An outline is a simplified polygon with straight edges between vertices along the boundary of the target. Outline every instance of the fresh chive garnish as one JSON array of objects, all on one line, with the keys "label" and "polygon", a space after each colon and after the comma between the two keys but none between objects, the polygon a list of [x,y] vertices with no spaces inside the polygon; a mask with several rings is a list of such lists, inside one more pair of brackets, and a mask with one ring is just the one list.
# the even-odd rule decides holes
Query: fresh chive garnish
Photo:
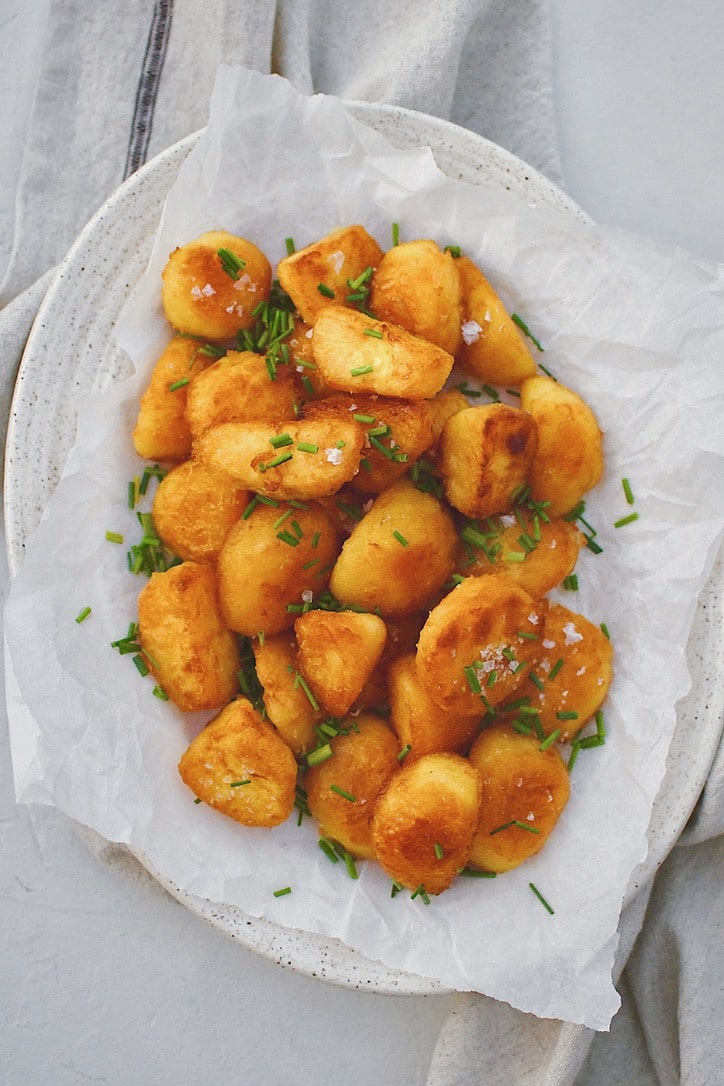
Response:
[{"label": "fresh chive garnish", "polygon": [[495,872],[481,871],[466,867],[459,872],[459,874],[464,877],[477,878],[497,878],[497,873]]},{"label": "fresh chive garnish", "polygon": [[614,522],[614,528],[618,528],[622,527],[639,519],[639,515],[636,511],[621,518]]},{"label": "fresh chive garnish", "polygon": [[316,286],[319,293],[328,298],[334,298],[335,296],[334,289],[333,291],[330,287],[323,283],[320,283]]},{"label": "fresh chive garnish", "polygon": [[122,534],[114,531],[107,530],[105,533],[105,540],[117,544],[121,544],[124,542],[124,538]]},{"label": "fresh chive garnish", "polygon": [[288,256],[293,255],[295,251],[295,245],[294,241],[292,237],[286,237],[285,240],[285,246],[286,252]]},{"label": "fresh chive garnish", "polygon": [[400,762],[404,760],[410,752],[412,748],[411,744],[406,744],[398,753],[397,757]]},{"label": "fresh chive garnish", "polygon": [[561,733],[560,728],[556,728],[543,742],[540,743],[539,749],[542,751],[548,750],[558,739]]},{"label": "fresh chive garnish", "polygon": [[91,606],[86,606],[75,616],[75,622],[78,624],[82,623],[92,612]]},{"label": "fresh chive garnish", "polygon": [[444,851],[443,847],[438,843],[434,843],[434,851],[435,855],[438,860],[442,859],[444,856]]},{"label": "fresh chive garnish", "polygon": [[266,463],[265,468],[271,468],[278,467],[292,459],[293,455],[292,450],[288,450],[282,453],[281,453],[270,461]]},{"label": "fresh chive garnish", "polygon": [[569,591],[578,591],[579,587],[577,574],[569,574],[564,579],[562,585],[563,589]]},{"label": "fresh chive garnish", "polygon": [[229,785],[230,788],[236,788],[251,784],[251,779],[244,779],[232,782]]},{"label": "fresh chive garnish", "polygon": [[371,328],[367,328],[363,330],[363,334],[374,338],[383,339],[383,334],[381,330]]},{"label": "fresh chive garnish", "polygon": [[458,245],[446,245],[444,251],[449,253],[454,258],[459,258],[462,254],[462,248]]},{"label": "fresh chive garnish", "polygon": [[286,432],[269,438],[269,443],[276,449],[295,444],[290,434]]},{"label": "fresh chive garnish", "polygon": [[610,641],[610,634],[606,623],[602,622],[600,625],[600,628],[606,638]]},{"label": "fresh chive garnish", "polygon": [[330,784],[330,790],[334,792],[342,798],[352,803],[357,803],[355,796],[336,784]]},{"label": "fresh chive garnish", "polygon": [[420,884],[411,895],[411,901],[419,897],[425,905],[430,905],[430,898],[423,884]]},{"label": "fresh chive garnish", "polygon": [[142,655],[138,654],[133,657],[133,661],[140,675],[145,678],[149,673],[149,669]]},{"label": "fresh chive garnish", "polygon": [[288,886],[274,891],[273,896],[276,898],[284,896],[291,894],[291,887]]},{"label": "fresh chive garnish", "polygon": [[579,714],[575,711],[558,711],[556,714],[556,718],[562,721],[570,720],[574,720],[578,719]]},{"label": "fresh chive garnish", "polygon": [[318,453],[319,449],[318,445],[308,442],[301,441],[297,443],[297,449],[302,452],[313,454]]},{"label": "fresh chive garnish", "polygon": [[153,696],[162,701],[168,701],[170,700],[169,696],[163,688],[159,685],[155,685],[152,691]]},{"label": "fresh chive garnish", "polygon": [[168,386],[169,391],[174,392],[184,387],[190,383],[190,379],[188,377],[184,377],[173,382]]},{"label": "fresh chive garnish", "polygon": [[529,883],[529,887],[534,894],[550,915],[554,915],[554,911],[553,909],[540,892],[535,885],[531,882]]},{"label": "fresh chive garnish", "polygon": [[393,222],[391,227],[392,241],[393,248],[399,244],[399,223]]},{"label": "fresh chive garnish", "polygon": [[334,752],[330,744],[327,743],[309,752],[306,756],[307,765],[312,766],[320,764],[332,757]]},{"label": "fresh chive garnish", "polygon": [[549,679],[553,679],[557,676],[561,669],[563,665],[563,658],[559,658],[553,666],[549,674]]},{"label": "fresh chive garnish", "polygon": [[340,858],[335,851],[334,846],[331,840],[321,836],[318,840],[318,846],[332,863],[338,863]]},{"label": "fresh chive garnish", "polygon": [[397,541],[404,547],[409,546],[409,541],[405,538],[403,534],[396,529],[392,534]]},{"label": "fresh chive garnish", "polygon": [[238,280],[240,272],[245,268],[246,262],[237,256],[232,251],[227,248],[222,248],[216,251],[220,259],[222,268],[226,274],[230,276],[233,280]]},{"label": "fresh chive garnish", "polygon": [[350,375],[354,377],[365,375],[373,372],[373,365],[371,364],[353,368],[350,371]]},{"label": "fresh chive garnish", "polygon": [[516,313],[511,314],[511,318],[514,322],[521,330],[526,337],[529,338],[540,352],[544,350],[541,344],[535,336],[530,331],[526,323]]},{"label": "fresh chive garnish", "polygon": [[629,505],[633,505],[635,501],[633,492],[629,478],[622,478],[622,485],[624,493],[626,500]]}]

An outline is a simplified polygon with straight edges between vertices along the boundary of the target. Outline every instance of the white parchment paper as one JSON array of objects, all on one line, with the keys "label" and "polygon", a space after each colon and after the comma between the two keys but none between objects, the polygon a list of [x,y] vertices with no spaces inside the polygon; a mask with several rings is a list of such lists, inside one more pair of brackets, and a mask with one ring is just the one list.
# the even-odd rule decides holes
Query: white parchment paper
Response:
[{"label": "white parchment paper", "polygon": [[[132,293],[117,332],[137,371],[132,378],[80,407],[79,437],[5,607],[8,661],[14,679],[8,699],[17,796],[20,802],[52,803],[112,841],[127,842],[179,888],[291,927],[338,937],[373,960],[507,1001],[524,1011],[606,1029],[620,1002],[610,977],[619,913],[631,872],[645,855],[647,826],[676,720],[675,705],[690,687],[684,652],[696,603],[721,537],[724,472],[724,291],[720,269],[623,233],[597,229],[544,205],[532,206],[496,186],[469,186],[444,177],[427,148],[403,153],[351,118],[335,98],[299,96],[286,81],[230,67],[219,70],[206,132],[187,160],[168,198],[148,271]],[[387,247],[393,220],[403,240],[424,236],[460,246],[486,269],[512,310],[522,315],[545,347],[545,366],[591,403],[605,432],[607,477],[588,497],[586,513],[604,553],[583,552],[578,567],[580,591],[559,597],[570,607],[609,627],[615,648],[616,677],[604,710],[609,737],[604,748],[582,752],[572,774],[572,798],[545,851],[521,868],[494,880],[462,880],[428,905],[403,893],[391,899],[389,881],[375,864],[362,864],[355,882],[316,849],[314,825],[291,822],[272,831],[246,829],[194,800],[176,773],[177,760],[206,717],[186,718],[151,695],[151,685],[110,647],[135,617],[139,581],[126,571],[124,550],[104,541],[106,528],[135,539],[135,516],[126,507],[126,482],[140,469],[129,439],[140,395],[156,356],[170,336],[159,303],[160,272],[171,249],[208,229],[226,229],[253,239],[276,262],[290,234],[299,248],[342,223],[361,222]],[[613,521],[629,512],[620,483],[631,479],[638,521],[616,530]],[[529,889],[532,881],[555,909],[550,916]],[[72,620],[85,603],[93,616],[78,626]],[[275,899],[274,890],[288,885],[293,892]]]}]

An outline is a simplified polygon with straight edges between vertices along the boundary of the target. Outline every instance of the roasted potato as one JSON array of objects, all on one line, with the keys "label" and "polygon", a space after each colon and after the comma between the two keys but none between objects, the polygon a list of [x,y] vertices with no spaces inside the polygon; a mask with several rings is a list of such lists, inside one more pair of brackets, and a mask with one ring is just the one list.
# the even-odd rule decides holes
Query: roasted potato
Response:
[{"label": "roasted potato", "polygon": [[149,383],[141,399],[137,419],[132,437],[135,450],[144,460],[181,461],[191,455],[192,435],[185,416],[188,392],[191,380],[201,373],[210,360],[200,349],[204,345],[189,337],[177,336],[166,347],[154,366]]},{"label": "roasted potato", "polygon": [[338,717],[346,715],[356,701],[382,655],[386,639],[386,624],[377,614],[312,610],[296,618],[294,627],[298,648],[298,666],[314,696],[331,715]]},{"label": "roasted potato", "polygon": [[181,777],[199,799],[246,826],[272,827],[284,822],[294,808],[297,777],[297,763],[291,751],[269,723],[264,720],[247,699],[241,697],[230,703],[198,734],[182,757],[178,766]]},{"label": "roasted potato", "polygon": [[297,251],[280,261],[277,272],[281,286],[292,299],[305,322],[312,323],[319,310],[328,305],[354,305],[359,292],[354,285],[355,281],[369,269],[375,268],[383,257],[382,249],[362,225],[352,225],[335,230],[318,241]]},{"label": "roasted potato", "polygon": [[317,744],[315,726],[327,715],[320,709],[315,709],[301,682],[298,668],[296,639],[292,632],[283,632],[276,635],[254,639],[252,643],[257,676],[263,689],[263,698],[266,715],[295,755],[303,755]]},{"label": "roasted potato", "polygon": [[461,344],[461,287],[457,269],[457,261],[450,252],[441,250],[435,241],[428,239],[419,239],[397,245],[385,252],[373,276],[369,301],[370,309],[379,319],[393,323],[435,344],[453,356]]},{"label": "roasted potato", "polygon": [[398,656],[390,665],[388,675],[388,692],[390,708],[390,723],[403,748],[410,748],[407,757],[412,759],[429,753],[466,750],[479,731],[484,713],[482,706],[472,714],[443,709],[432,699],[419,679],[414,652]]},{"label": "roasted potato", "polygon": [[162,542],[176,555],[183,559],[204,562],[215,560],[227,534],[242,514],[249,501],[249,494],[227,475],[194,460],[188,460],[174,467],[160,482],[153,499],[153,519],[155,528]]},{"label": "roasted potato", "polygon": [[498,294],[474,262],[462,255],[456,262],[462,292],[462,342],[455,356],[466,371],[480,380],[494,385],[517,386],[524,379],[536,373],[536,365],[522,332],[508,313]]},{"label": "roasted potato", "polygon": [[452,355],[432,343],[389,322],[376,320],[360,312],[339,306],[330,306],[321,310],[315,319],[312,343],[315,361],[322,376],[331,388],[356,394],[367,393],[413,400],[428,399],[440,390],[450,374],[454,361]]},{"label": "roasted potato", "polygon": [[390,877],[401,886],[436,895],[448,888],[460,870],[466,866],[478,824],[481,787],[479,774],[466,758],[453,753],[437,753],[424,756],[404,765],[391,779],[377,802],[372,822],[372,840],[377,860]]},{"label": "roasted potato", "polygon": [[450,513],[432,495],[421,492],[406,480],[400,480],[379,496],[345,542],[331,574],[330,587],[335,597],[346,605],[379,612],[384,617],[408,614],[425,607],[451,574],[457,545],[457,537]]},{"label": "roasted potato", "polygon": [[185,562],[160,573],[153,573],[139,594],[138,607],[139,641],[149,670],[172,701],[183,711],[216,710],[236,695],[239,689],[237,674],[240,664],[237,641],[223,621],[217,601],[215,571],[210,565]]},{"label": "roasted potato", "polygon": [[560,383],[546,376],[537,376],[526,379],[521,386],[521,407],[536,419],[538,435],[537,447],[529,475],[532,496],[535,501],[548,503],[547,512],[550,517],[561,516],[574,508],[585,493],[601,479],[604,467],[601,430],[591,409],[578,395]]},{"label": "roasted potato", "polygon": [[444,709],[473,713],[480,707],[486,711],[508,698],[521,684],[530,664],[535,663],[542,650],[540,635],[542,625],[540,605],[514,582],[504,576],[467,578],[446,595],[431,612],[420,634],[416,659],[419,680],[434,701]]},{"label": "roasted potato", "polygon": [[331,739],[332,757],[307,769],[303,780],[310,812],[318,819],[320,834],[339,843],[357,858],[375,858],[371,837],[371,823],[376,801],[381,791],[399,767],[398,756],[399,746],[395,736],[382,718],[372,713],[362,713],[354,718],[348,718],[341,722],[346,733]]},{"label": "roasted potato", "polygon": [[290,628],[304,604],[327,589],[330,571],[339,551],[338,525],[318,503],[308,502],[302,507],[290,506],[283,503],[254,505],[250,515],[244,515],[229,532],[218,558],[218,589],[222,615],[229,628],[247,636],[270,635]]},{"label": "roasted potato", "polygon": [[429,401],[429,405],[432,415],[432,445],[437,445],[444,426],[448,419],[453,415],[470,407],[469,403],[463,392],[458,389],[444,389]]},{"label": "roasted potato", "polygon": [[437,464],[443,479],[446,495],[450,504],[469,517],[485,517],[510,510],[512,495],[526,484],[537,443],[536,424],[531,415],[517,408],[500,403],[471,407],[452,414],[443,427],[437,450]]},{"label": "roasted potato", "polygon": [[180,332],[218,342],[231,340],[240,329],[248,328],[256,321],[253,312],[259,303],[267,300],[271,286],[271,267],[265,255],[252,242],[223,231],[210,231],[172,251],[162,274],[162,302],[165,314],[171,325]]},{"label": "roasted potato", "polygon": [[298,397],[294,372],[287,368],[279,366],[272,380],[262,355],[251,352],[228,351],[225,356],[209,365],[200,376],[200,383],[193,382],[189,389],[186,404],[186,421],[194,438],[198,437],[208,429],[223,423],[233,422],[262,421],[275,424],[279,419],[293,418]]},{"label": "roasted potato", "polygon": [[569,798],[569,775],[565,764],[555,747],[541,750],[538,738],[518,734],[506,724],[496,723],[483,730],[472,746],[469,756],[471,764],[478,770],[482,784],[479,825],[473,844],[469,862],[471,867],[492,872],[504,872],[517,866],[543,848]]}]

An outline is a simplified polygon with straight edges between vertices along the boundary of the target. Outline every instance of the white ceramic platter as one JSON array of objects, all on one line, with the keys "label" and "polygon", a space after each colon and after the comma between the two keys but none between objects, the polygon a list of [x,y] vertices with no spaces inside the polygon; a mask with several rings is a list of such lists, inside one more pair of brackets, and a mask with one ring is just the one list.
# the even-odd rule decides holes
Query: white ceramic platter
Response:
[{"label": "white ceramic platter", "polygon": [[[7,443],[5,477],[6,536],[11,573],[21,567],[26,546],[59,479],[67,455],[74,443],[77,407],[87,394],[102,390],[127,370],[127,361],[114,344],[113,328],[130,290],[146,267],[165,196],[198,136],[193,135],[168,150],[129,179],[95,215],[63,261],[39,311],[24,353],[12,404]],[[649,832],[650,854],[632,878],[629,896],[652,875],[667,854],[695,804],[718,743],[720,723],[718,707],[724,678],[719,648],[724,630],[723,567],[716,565],[700,603],[689,647],[690,665],[694,679],[691,695],[682,703],[663,785],[655,804]],[[201,899],[177,888],[141,856],[137,857],[154,877],[188,908],[248,948],[287,967],[343,985],[388,994],[425,994],[443,990],[436,981],[398,972],[363,957],[335,940],[288,929],[247,915],[235,908]],[[443,121],[395,107],[350,102],[350,113],[386,136],[398,148],[430,145],[440,168],[455,179],[496,185],[585,220],[585,216],[567,196],[525,163],[481,137]]]}]

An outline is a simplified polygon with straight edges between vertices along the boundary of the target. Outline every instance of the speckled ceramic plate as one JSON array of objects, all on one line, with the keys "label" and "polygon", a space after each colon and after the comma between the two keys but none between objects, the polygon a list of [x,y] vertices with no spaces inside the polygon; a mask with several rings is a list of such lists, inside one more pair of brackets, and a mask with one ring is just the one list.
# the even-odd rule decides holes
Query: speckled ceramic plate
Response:
[{"label": "speckled ceramic plate", "polygon": [[[128,362],[113,344],[113,328],[129,292],[145,268],[165,196],[197,137],[192,136],[168,150],[129,179],[94,216],[63,262],[37,316],[24,353],[11,410],[5,468],[6,535],[11,573],[20,569],[27,544],[58,481],[67,455],[74,442],[77,406],[88,393],[100,391],[126,371]],[[650,877],[667,854],[695,804],[718,743],[723,679],[720,647],[724,630],[724,568],[718,563],[701,598],[689,647],[690,665],[694,679],[691,695],[682,703],[663,784],[650,823],[648,857],[631,879],[629,897]],[[281,927],[269,921],[249,917],[239,909],[201,899],[177,888],[141,856],[137,857],[157,880],[186,906],[254,952],[311,976],[380,993],[423,994],[443,990],[436,981],[401,973],[368,960],[337,941]],[[451,177],[473,183],[491,183],[584,219],[583,213],[559,189],[514,156],[478,136],[443,121],[396,107],[349,103],[350,112],[402,148],[429,144],[440,167]]]}]

